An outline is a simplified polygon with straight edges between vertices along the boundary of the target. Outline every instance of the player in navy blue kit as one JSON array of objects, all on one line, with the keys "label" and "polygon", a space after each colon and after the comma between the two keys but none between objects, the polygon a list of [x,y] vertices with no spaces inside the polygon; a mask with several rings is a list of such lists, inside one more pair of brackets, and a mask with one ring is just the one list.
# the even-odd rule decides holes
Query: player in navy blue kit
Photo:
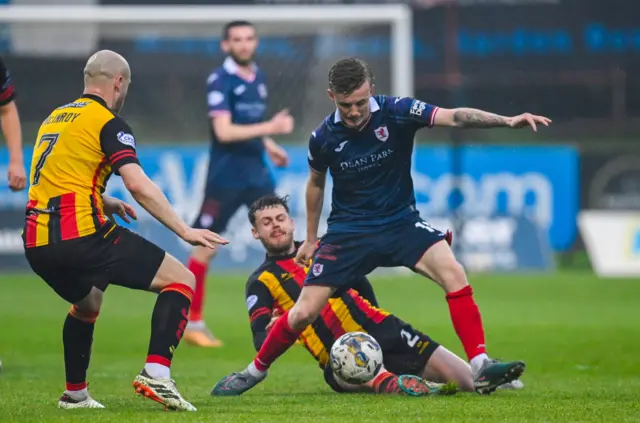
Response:
[{"label": "player in navy blue kit", "polygon": [[[457,262],[447,242],[442,242],[448,236],[421,219],[416,209],[412,178],[410,174],[414,135],[419,129],[436,125],[469,128],[508,127],[513,128],[530,127],[536,130],[538,124],[547,126],[551,121],[547,118],[526,113],[515,117],[505,117],[471,108],[443,109],[415,99],[373,95],[373,75],[366,63],[356,58],[347,58],[335,63],[329,74],[329,96],[337,107],[312,134],[309,144],[310,173],[306,193],[307,217],[307,236],[296,257],[298,265],[312,265],[300,295],[294,306],[275,322],[255,360],[244,371],[227,376],[218,383],[218,392],[224,391],[226,395],[238,395],[251,388],[265,378],[270,365],[294,343],[303,328],[314,320],[328,300],[337,291],[348,289],[353,282],[377,268],[403,266],[433,280],[444,289],[454,327],[463,345],[473,371],[476,391],[485,394],[518,379],[526,365],[520,361],[501,363],[487,357],[481,315],[475,302],[462,265]],[[328,222],[328,230],[316,251],[317,234],[323,202],[327,169],[333,177],[332,209]]]},{"label": "player in navy blue kit", "polygon": [[[283,167],[288,164],[287,153],[269,136],[289,133],[293,130],[294,122],[287,110],[282,110],[267,121],[266,116],[268,90],[265,76],[253,61],[258,42],[255,29],[251,23],[244,21],[233,21],[225,25],[221,46],[227,57],[222,66],[211,73],[207,80],[207,99],[210,121],[211,146],[209,168],[205,193],[201,211],[193,227],[215,230],[218,234],[224,232],[230,219],[241,205],[249,205],[262,196],[273,193],[275,189],[273,178],[264,159],[265,153],[276,166]],[[205,293],[205,282],[209,264],[216,254],[215,250],[195,247],[190,257],[188,267],[196,276],[196,287],[189,318],[189,323],[184,334],[185,341],[189,344],[206,347],[216,347],[222,345],[205,326],[202,313]]]}]

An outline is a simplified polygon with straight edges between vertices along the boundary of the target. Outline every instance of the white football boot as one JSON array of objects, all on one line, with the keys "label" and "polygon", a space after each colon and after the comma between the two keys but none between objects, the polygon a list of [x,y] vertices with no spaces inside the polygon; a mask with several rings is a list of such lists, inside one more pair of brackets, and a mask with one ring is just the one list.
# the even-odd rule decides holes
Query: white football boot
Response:
[{"label": "white football boot", "polygon": [[196,411],[196,408],[182,397],[172,379],[158,379],[150,377],[144,369],[135,379],[133,384],[136,393],[164,405],[166,410],[189,411]]},{"label": "white football boot", "polygon": [[65,391],[60,398],[58,404],[58,408],[63,409],[78,409],[83,408],[100,409],[105,408],[103,405],[87,395],[82,399],[75,399],[67,393]]}]

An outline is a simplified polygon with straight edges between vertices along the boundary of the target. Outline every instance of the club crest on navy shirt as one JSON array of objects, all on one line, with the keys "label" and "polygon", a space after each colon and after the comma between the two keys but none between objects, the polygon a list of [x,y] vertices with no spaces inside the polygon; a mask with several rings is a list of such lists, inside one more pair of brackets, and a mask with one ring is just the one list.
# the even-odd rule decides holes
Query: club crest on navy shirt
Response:
[{"label": "club crest on navy shirt", "polygon": [[375,135],[380,141],[385,142],[389,137],[389,133],[387,127],[383,125],[375,129],[374,132]]},{"label": "club crest on navy shirt", "polygon": [[411,98],[376,96],[370,99],[371,118],[364,128],[359,130],[346,127],[337,111],[326,118],[321,126],[313,133],[309,143],[309,166],[320,173],[328,169],[333,179],[332,210],[329,220],[329,230],[337,225],[364,226],[377,225],[394,220],[415,212],[415,200],[411,175],[411,160],[415,133],[419,128],[431,126],[435,107],[421,102],[425,105],[420,114],[412,113],[418,101]]}]

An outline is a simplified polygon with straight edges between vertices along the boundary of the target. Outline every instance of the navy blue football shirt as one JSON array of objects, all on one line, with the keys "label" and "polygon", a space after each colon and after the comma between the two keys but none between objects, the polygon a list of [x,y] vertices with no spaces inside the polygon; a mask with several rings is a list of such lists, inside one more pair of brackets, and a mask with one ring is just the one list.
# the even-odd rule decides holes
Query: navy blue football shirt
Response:
[{"label": "navy blue football shirt", "polygon": [[[230,114],[233,124],[253,124],[265,121],[268,95],[264,73],[255,65],[253,77],[249,80],[245,79],[238,74],[238,65],[229,57],[224,61],[223,66],[213,71],[207,79],[207,100],[210,118],[224,114]],[[208,179],[208,183],[215,186],[234,187],[261,186],[267,181],[271,181],[271,176],[264,157],[264,146],[262,138],[256,138],[241,142],[222,143],[218,140],[210,123],[211,146]]]},{"label": "navy blue football shirt", "polygon": [[312,169],[320,172],[329,171],[333,179],[332,208],[328,223],[328,232],[356,232],[367,231],[417,213],[411,171],[414,137],[417,129],[433,126],[437,107],[412,98],[376,96],[370,98],[371,119],[362,129],[352,129],[344,125],[337,109],[312,133],[309,143],[308,161]]}]

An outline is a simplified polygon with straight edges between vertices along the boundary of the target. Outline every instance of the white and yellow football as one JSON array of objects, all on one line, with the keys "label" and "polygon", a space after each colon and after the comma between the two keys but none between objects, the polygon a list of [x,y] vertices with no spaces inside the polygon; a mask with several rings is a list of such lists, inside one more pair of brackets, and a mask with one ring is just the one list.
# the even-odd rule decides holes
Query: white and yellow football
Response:
[{"label": "white and yellow football", "polygon": [[353,384],[362,384],[371,380],[377,375],[383,364],[383,355],[382,350],[379,344],[371,335],[361,332],[346,333],[336,340],[331,349],[330,354],[330,364],[333,371],[336,375],[346,382]]}]

